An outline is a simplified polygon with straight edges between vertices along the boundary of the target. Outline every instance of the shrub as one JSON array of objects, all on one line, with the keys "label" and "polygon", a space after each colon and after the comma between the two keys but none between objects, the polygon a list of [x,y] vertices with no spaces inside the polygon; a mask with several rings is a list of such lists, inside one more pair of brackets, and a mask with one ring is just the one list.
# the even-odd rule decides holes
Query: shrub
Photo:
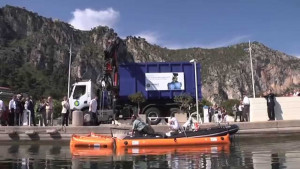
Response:
[{"label": "shrub", "polygon": [[190,106],[190,105],[193,101],[192,95],[191,97],[190,95],[186,93],[182,93],[181,95],[177,96],[174,97],[174,102],[181,104],[180,105],[180,110],[187,111]]},{"label": "shrub", "polygon": [[146,100],[144,96],[141,92],[136,92],[138,93],[135,93],[131,95],[128,96],[129,100],[133,103],[137,104],[138,108],[138,114],[140,110],[140,104],[144,102],[146,101],[144,100]]},{"label": "shrub", "polygon": [[228,114],[232,116],[233,114],[232,108],[235,104],[239,104],[241,102],[239,100],[235,99],[230,99],[228,100],[227,100],[221,103],[221,107],[224,107],[226,110]]}]

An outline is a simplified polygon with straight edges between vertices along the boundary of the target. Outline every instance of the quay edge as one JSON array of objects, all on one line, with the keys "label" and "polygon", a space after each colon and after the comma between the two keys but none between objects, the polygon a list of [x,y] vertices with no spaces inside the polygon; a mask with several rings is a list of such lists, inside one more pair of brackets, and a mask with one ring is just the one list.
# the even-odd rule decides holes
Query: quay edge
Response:
[{"label": "quay edge", "polygon": [[[45,127],[35,126],[0,126],[0,142],[9,142],[13,141],[17,142],[24,141],[69,141],[72,135],[72,134],[85,135],[93,132],[98,134],[111,135],[111,131],[110,128],[122,128],[131,129],[131,125],[115,125],[103,124],[99,126],[70,126],[66,127],[58,126],[49,126]],[[265,137],[285,135],[300,135],[300,120],[283,120],[279,121],[255,122],[238,122],[222,123],[219,125],[233,124],[237,124],[240,129],[236,135],[238,137],[246,138],[249,137]],[[156,132],[167,132],[169,129],[167,125],[157,125],[153,127]],[[202,128],[206,128],[218,125],[218,124],[213,123],[199,125]]]}]

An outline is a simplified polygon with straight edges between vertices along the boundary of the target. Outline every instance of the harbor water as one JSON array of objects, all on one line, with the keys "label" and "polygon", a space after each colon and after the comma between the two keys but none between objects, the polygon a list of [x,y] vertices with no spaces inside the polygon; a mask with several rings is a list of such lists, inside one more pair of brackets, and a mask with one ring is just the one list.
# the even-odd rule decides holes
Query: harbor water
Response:
[{"label": "harbor water", "polygon": [[143,148],[112,149],[98,148],[94,148],[88,149],[84,148],[70,149],[68,142],[14,142],[0,143],[0,169],[7,169],[73,169],[90,168],[94,169],[99,168],[107,169],[146,168],[202,168],[206,169],[225,168],[244,168],[263,169],[267,168],[276,169],[287,168],[292,169],[296,169],[300,168],[300,136],[276,136],[245,138],[237,136],[230,145],[191,146],[186,147],[165,147]]}]

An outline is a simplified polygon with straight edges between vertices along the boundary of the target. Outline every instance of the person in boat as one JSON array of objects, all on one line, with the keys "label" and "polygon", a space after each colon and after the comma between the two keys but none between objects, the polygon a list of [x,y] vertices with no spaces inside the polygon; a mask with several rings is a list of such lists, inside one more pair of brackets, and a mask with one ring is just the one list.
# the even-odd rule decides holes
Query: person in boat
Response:
[{"label": "person in boat", "polygon": [[153,135],[155,133],[152,127],[141,120],[137,115],[133,115],[132,118],[133,123],[132,130],[133,130],[132,132],[134,136],[143,136],[144,134]]},{"label": "person in boat", "polygon": [[179,124],[176,118],[174,117],[172,117],[169,122],[168,125],[170,127],[171,131],[167,132],[166,135],[167,136],[175,135],[179,133],[179,128],[180,130]]}]

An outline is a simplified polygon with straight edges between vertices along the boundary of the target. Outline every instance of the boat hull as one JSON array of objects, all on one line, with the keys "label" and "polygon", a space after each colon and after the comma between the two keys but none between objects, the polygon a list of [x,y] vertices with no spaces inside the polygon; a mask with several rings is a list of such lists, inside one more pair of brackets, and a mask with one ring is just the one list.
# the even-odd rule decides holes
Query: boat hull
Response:
[{"label": "boat hull", "polygon": [[113,155],[119,156],[139,154],[140,155],[160,155],[177,153],[178,154],[195,153],[199,154],[200,153],[215,153],[220,152],[229,153],[230,151],[230,144],[215,144],[217,145],[213,145],[183,146],[167,146],[145,147],[122,147],[114,149],[112,148],[108,148],[86,147],[70,147],[70,150],[73,157],[78,157],[76,156],[83,157],[87,156],[91,157],[98,156],[96,157],[103,156],[115,156]]},{"label": "boat hull", "polygon": [[116,146],[119,147],[142,147],[161,146],[177,146],[194,145],[198,145],[217,144],[226,144],[230,143],[230,138],[229,134],[227,134],[223,136],[203,137],[198,138],[196,137],[190,138],[192,137],[172,138],[152,138],[144,139],[140,138],[136,139],[120,139],[116,138]]}]

